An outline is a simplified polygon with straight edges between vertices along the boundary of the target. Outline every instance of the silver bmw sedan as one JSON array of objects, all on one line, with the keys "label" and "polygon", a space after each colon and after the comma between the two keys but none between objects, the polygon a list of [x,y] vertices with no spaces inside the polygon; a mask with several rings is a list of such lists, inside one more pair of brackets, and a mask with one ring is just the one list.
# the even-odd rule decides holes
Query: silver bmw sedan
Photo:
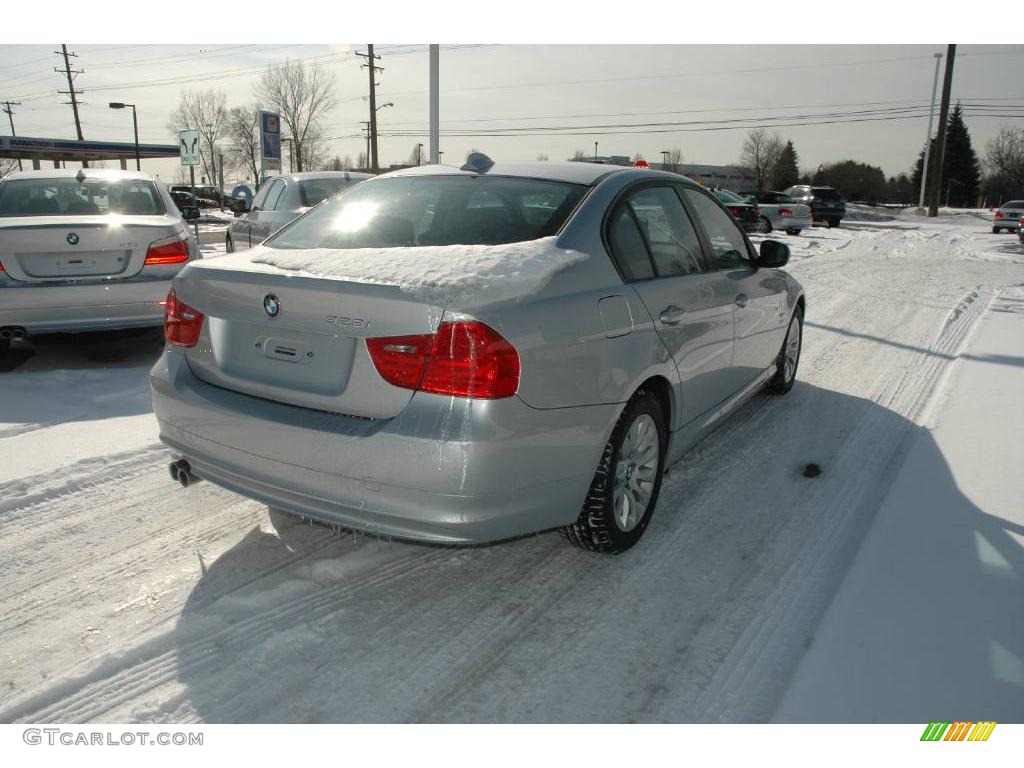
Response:
[{"label": "silver bmw sedan", "polygon": [[474,153],[461,168],[434,165],[398,171],[361,183],[300,217],[253,250],[188,265],[175,280],[167,304],[165,352],[150,374],[153,403],[162,438],[172,451],[171,475],[185,486],[201,478],[295,514],[385,535],[448,543],[486,542],[556,527],[581,548],[620,553],[638,541],[652,519],[664,470],[757,391],[785,394],[795,383],[806,301],[801,286],[783,270],[790,252],[783,243],[766,239],[756,251],[739,225],[708,191],[677,174],[585,163],[502,164]]},{"label": "silver bmw sedan", "polygon": [[163,323],[163,305],[172,279],[190,260],[199,258],[198,246],[166,189],[146,173],[96,169],[67,170],[16,172],[0,180],[0,347],[33,333],[157,327]]}]

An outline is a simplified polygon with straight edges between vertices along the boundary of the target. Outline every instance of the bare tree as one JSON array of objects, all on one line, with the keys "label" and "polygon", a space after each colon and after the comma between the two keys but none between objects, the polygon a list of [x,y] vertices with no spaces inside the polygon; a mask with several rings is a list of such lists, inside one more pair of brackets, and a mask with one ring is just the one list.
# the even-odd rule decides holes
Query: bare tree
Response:
[{"label": "bare tree", "polygon": [[665,155],[664,170],[676,173],[680,173],[683,160],[683,155],[681,150],[679,147],[675,147]]},{"label": "bare tree", "polygon": [[293,140],[296,170],[301,172],[308,167],[313,167],[318,122],[338,103],[334,94],[335,78],[334,74],[315,63],[308,65],[290,60],[281,65],[270,65],[255,88],[258,98],[271,109],[280,113],[282,120]]},{"label": "bare tree", "polygon": [[582,149],[577,149],[569,160],[575,162],[585,162],[589,159]]},{"label": "bare tree", "polygon": [[758,195],[766,191],[771,175],[784,147],[781,137],[776,133],[769,133],[765,128],[758,128],[749,132],[743,146],[739,165],[755,179]]},{"label": "bare tree", "polygon": [[256,191],[260,186],[260,167],[262,152],[259,128],[260,110],[258,105],[253,105],[231,108],[227,114],[225,133],[230,145],[225,157],[237,167],[243,169],[245,177],[250,175],[255,181]]},{"label": "bare tree", "polygon": [[199,91],[182,90],[177,108],[172,114],[171,121],[168,127],[174,133],[183,130],[198,130],[200,138],[200,160],[206,176],[214,186],[218,177],[216,162],[217,154],[216,145],[223,133],[227,122],[226,93],[221,90],[208,89]]},{"label": "bare tree", "polygon": [[537,156],[537,161],[545,162],[549,159],[547,154],[543,153],[539,153]]},{"label": "bare tree", "polygon": [[407,165],[414,166],[422,165],[423,153],[423,144],[417,143],[413,147],[407,160]]},{"label": "bare tree", "polygon": [[352,169],[352,159],[350,155],[346,155],[343,157],[336,155],[326,164],[326,170],[335,171],[347,171]]},{"label": "bare tree", "polygon": [[17,170],[18,170],[18,162],[16,159],[0,158],[0,179]]},{"label": "bare tree", "polygon": [[361,170],[365,172],[368,168],[368,162],[367,155],[365,151],[360,151],[357,157],[356,163],[356,167]]},{"label": "bare tree", "polygon": [[989,195],[1000,202],[1011,197],[1018,197],[1024,195],[1024,130],[1014,128],[1002,127],[997,135],[986,144],[986,153],[984,164],[986,173],[985,188]]}]

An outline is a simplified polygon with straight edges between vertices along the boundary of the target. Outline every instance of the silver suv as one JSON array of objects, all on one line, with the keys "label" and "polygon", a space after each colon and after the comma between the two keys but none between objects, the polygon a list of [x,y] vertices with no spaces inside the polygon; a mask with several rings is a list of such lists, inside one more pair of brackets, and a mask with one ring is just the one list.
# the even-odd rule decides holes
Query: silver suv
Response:
[{"label": "silver suv", "polygon": [[302,216],[255,249],[189,265],[176,279],[167,303],[166,351],[151,372],[152,397],[162,440],[172,449],[171,475],[186,486],[200,477],[295,514],[387,535],[447,543],[485,542],[555,527],[581,547],[606,552],[624,551],[641,537],[654,511],[664,470],[758,390],[785,393],[795,383],[805,303],[801,286],[782,270],[789,248],[768,239],[757,250],[719,201],[700,186],[675,174],[583,163],[496,164],[476,154],[461,168],[424,165],[363,182]]}]

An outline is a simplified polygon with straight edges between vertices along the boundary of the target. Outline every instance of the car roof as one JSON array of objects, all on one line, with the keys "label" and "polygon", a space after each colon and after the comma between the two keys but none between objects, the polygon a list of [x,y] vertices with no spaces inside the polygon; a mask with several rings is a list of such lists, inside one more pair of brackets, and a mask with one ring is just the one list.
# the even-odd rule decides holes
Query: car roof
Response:
[{"label": "car roof", "polygon": [[639,178],[669,178],[675,180],[690,180],[679,174],[669,173],[646,168],[582,162],[536,162],[514,163],[497,162],[483,173],[471,170],[464,170],[455,166],[435,164],[411,167],[390,172],[377,178],[412,176],[445,175],[519,177],[588,185],[592,185],[610,175],[623,173],[634,174]]},{"label": "car roof", "polygon": [[80,173],[84,174],[87,179],[141,179],[151,181],[156,181],[155,177],[151,174],[138,171],[132,171],[116,169],[90,168],[80,168],[78,169],[56,169],[17,171],[3,177],[3,180],[60,178],[74,178]]},{"label": "car roof", "polygon": [[323,179],[341,178],[359,180],[373,178],[373,174],[351,171],[313,171],[309,172],[299,172],[295,173],[281,174],[272,178],[284,178],[296,181],[301,181]]}]

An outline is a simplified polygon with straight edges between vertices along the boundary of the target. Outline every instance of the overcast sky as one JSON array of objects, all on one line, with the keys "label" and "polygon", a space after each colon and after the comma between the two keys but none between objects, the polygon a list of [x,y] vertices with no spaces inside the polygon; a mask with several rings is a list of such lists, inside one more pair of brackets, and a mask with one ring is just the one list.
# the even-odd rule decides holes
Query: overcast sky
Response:
[{"label": "overcast sky", "polygon": [[[578,148],[592,155],[597,140],[600,154],[635,155],[658,162],[661,151],[679,147],[686,162],[720,164],[735,162],[750,124],[811,123],[772,128],[795,143],[802,169],[812,171],[820,164],[849,158],[881,166],[888,176],[909,170],[923,144],[934,70],[933,53],[945,52],[945,45],[706,45],[462,45],[441,48],[441,145],[445,162],[460,162],[475,147],[500,160],[568,159]],[[359,122],[367,119],[367,76],[353,50],[365,50],[365,44],[318,46],[270,44],[192,45],[130,45],[68,45],[77,55],[77,87],[83,91],[82,126],[87,139],[132,141],[130,113],[107,108],[109,100],[137,103],[141,142],[175,143],[166,125],[182,88],[223,88],[231,105],[249,103],[262,66],[289,58],[316,59],[336,75],[337,108],[323,121],[324,135],[332,138],[330,154],[357,156],[365,146]],[[1024,127],[1024,45],[967,45],[958,47],[952,95],[965,103],[967,124],[979,155],[1001,125]],[[60,64],[57,45],[0,45],[0,99],[21,100],[13,118],[18,135],[75,138],[72,111],[56,91],[67,86],[53,69]],[[379,113],[381,164],[404,162],[417,142],[428,143],[427,46],[378,44],[382,58],[378,103],[395,103]],[[143,161],[143,167],[169,180],[177,167],[175,161]],[[535,135],[507,135],[509,131],[530,131]],[[10,133],[5,114],[0,133]]]}]

